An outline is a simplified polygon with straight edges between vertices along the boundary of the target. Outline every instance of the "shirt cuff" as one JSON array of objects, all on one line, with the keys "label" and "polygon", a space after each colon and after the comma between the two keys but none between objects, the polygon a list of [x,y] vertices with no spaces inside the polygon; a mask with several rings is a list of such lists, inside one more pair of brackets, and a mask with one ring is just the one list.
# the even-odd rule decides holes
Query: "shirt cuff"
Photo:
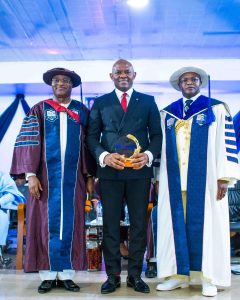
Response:
[{"label": "shirt cuff", "polygon": [[99,157],[99,164],[102,168],[107,166],[106,165],[104,162],[104,158],[105,158],[108,153],[109,155],[109,152],[105,151],[101,153]]},{"label": "shirt cuff", "polygon": [[28,172],[30,173],[25,173],[26,182],[27,180],[28,182],[28,178],[31,176],[36,176],[36,174],[34,173]]},{"label": "shirt cuff", "polygon": [[153,160],[153,156],[151,152],[147,150],[148,151],[143,152],[146,153],[148,155],[148,159],[149,161],[146,165],[147,167],[151,167]]}]

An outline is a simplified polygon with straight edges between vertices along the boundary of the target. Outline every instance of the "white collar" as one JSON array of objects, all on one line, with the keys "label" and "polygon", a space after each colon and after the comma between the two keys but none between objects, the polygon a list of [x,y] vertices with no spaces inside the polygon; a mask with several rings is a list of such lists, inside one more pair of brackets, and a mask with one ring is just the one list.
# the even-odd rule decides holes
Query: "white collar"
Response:
[{"label": "white collar", "polygon": [[186,100],[190,100],[190,99],[194,101],[199,97],[201,96],[201,95],[200,91],[198,94],[193,97],[189,98],[183,97],[183,103],[187,102],[186,101]]},{"label": "white collar", "polygon": [[70,104],[72,100],[71,98],[69,102],[65,104],[66,103],[60,103],[56,100],[54,99],[52,100],[57,102],[62,106],[63,106],[67,108]]},{"label": "white collar", "polygon": [[[121,101],[122,97],[122,96],[124,92],[121,91],[116,88],[115,91],[117,96],[120,101]],[[130,99],[133,92],[133,88],[130,88],[127,92],[126,90],[128,102],[129,100]]]}]

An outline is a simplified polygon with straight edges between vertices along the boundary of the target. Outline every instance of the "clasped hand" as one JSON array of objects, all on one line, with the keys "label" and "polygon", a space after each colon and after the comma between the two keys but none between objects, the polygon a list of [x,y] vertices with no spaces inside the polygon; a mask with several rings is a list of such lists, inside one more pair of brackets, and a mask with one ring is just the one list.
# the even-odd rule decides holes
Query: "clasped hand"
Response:
[{"label": "clasped hand", "polygon": [[[123,170],[125,166],[125,164],[124,164],[126,159],[124,155],[121,155],[117,153],[110,153],[112,154],[107,154],[104,159],[104,163],[108,166],[118,170]],[[131,158],[132,169],[138,170],[139,169],[143,168],[149,161],[148,156],[146,153],[135,153]]]}]

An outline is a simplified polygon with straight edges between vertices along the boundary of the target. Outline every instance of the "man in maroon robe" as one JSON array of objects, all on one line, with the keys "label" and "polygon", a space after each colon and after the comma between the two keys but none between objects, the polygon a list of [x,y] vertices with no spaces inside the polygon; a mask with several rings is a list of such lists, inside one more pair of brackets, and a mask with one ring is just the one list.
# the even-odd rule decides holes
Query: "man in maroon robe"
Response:
[{"label": "man in maroon robe", "polygon": [[79,286],[72,281],[75,270],[84,270],[86,266],[86,256],[84,218],[84,208],[86,189],[90,194],[93,190],[93,179],[90,175],[95,171],[90,154],[86,151],[85,137],[88,120],[88,110],[81,102],[71,99],[72,88],[77,87],[81,82],[79,75],[72,71],[61,68],[54,68],[43,74],[43,79],[45,83],[52,86],[54,97],[40,102],[34,105],[24,120],[19,134],[15,142],[11,174],[17,177],[25,176],[28,181],[30,195],[28,200],[26,217],[27,231],[26,252],[24,266],[26,272],[39,272],[42,282],[38,289],[38,293],[46,293],[54,287],[59,286],[71,291],[79,291]]}]

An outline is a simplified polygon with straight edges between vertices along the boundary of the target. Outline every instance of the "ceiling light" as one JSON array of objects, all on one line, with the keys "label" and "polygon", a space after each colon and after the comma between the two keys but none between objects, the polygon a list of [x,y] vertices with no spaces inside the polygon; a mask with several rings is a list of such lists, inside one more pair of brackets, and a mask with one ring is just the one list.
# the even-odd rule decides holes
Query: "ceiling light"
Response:
[{"label": "ceiling light", "polygon": [[57,50],[48,50],[47,52],[50,54],[55,55],[59,54],[59,51]]},{"label": "ceiling light", "polygon": [[133,7],[140,8],[145,6],[148,5],[149,1],[150,0],[128,0],[127,3],[128,5]]}]

